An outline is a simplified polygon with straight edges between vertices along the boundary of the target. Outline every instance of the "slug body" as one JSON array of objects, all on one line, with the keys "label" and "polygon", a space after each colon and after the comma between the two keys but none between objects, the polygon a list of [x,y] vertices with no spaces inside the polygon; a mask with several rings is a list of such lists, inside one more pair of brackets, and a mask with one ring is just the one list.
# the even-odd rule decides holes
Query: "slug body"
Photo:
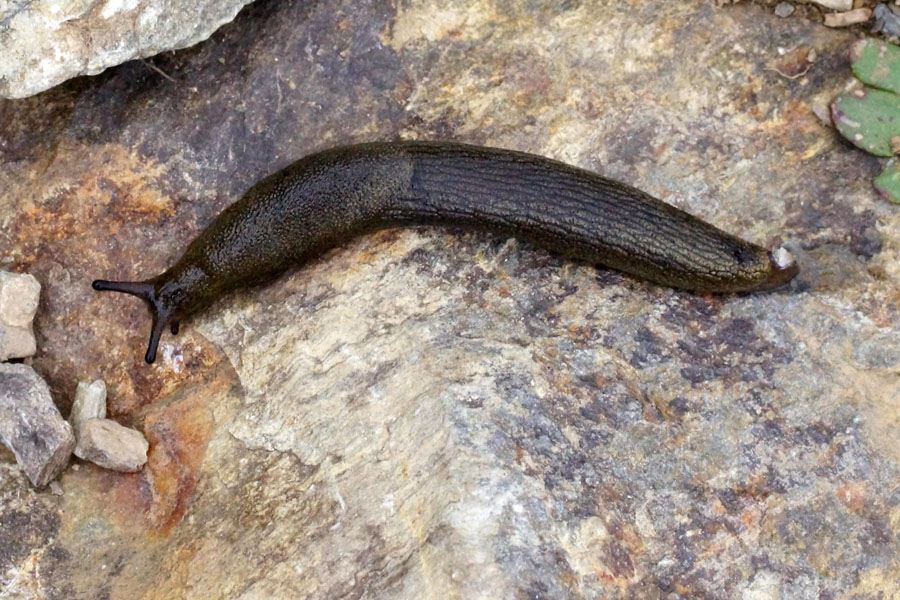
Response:
[{"label": "slug body", "polygon": [[451,225],[490,231],[527,240],[562,256],[610,267],[659,284],[699,292],[761,291],[781,287],[797,274],[798,267],[783,248],[774,254],[722,231],[635,188],[550,159],[508,150],[439,142],[395,142],[345,146],[310,155],[256,184],[239,200],[223,211],[188,247],[179,262],[157,277],[141,282],[94,281],[93,289],[125,292],[146,299],[154,315],[146,362],[153,363],[160,335],[168,323],[176,334],[179,321],[209,305],[223,293],[268,279],[359,234],[390,227],[410,225]]}]

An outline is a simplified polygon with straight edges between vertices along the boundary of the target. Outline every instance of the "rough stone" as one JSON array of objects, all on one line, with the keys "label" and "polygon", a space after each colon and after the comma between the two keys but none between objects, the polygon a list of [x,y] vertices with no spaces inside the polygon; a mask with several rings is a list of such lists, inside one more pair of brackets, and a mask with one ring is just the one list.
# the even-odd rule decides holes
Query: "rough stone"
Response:
[{"label": "rough stone", "polygon": [[[130,476],[87,466],[64,473],[65,496],[19,494],[24,479],[0,462],[0,561],[10,588],[32,586],[48,598],[311,598],[461,598],[646,599],[766,597],[876,600],[900,595],[900,381],[900,213],[871,189],[880,161],[846,146],[812,112],[848,85],[847,50],[856,33],[773,15],[773,2],[610,2],[602,0],[413,0],[402,2],[257,0],[203,45],[155,60],[174,83],[133,62],[22,101],[0,103],[0,255],[46,285],[35,323],[42,347],[34,363],[55,390],[70,391],[87,372],[107,381],[109,415],[144,432],[151,445],[144,469]],[[150,319],[141,301],[92,292],[91,278],[150,278],[172,263],[198,231],[256,180],[310,152],[337,144],[397,138],[452,139],[536,152],[628,181],[758,244],[786,244],[804,269],[792,287],[772,294],[705,297],[662,289],[604,270],[567,262],[522,243],[478,233],[422,228],[362,236],[265,286],[230,294],[163,340],[157,365],[142,364]]]},{"label": "rough stone", "polygon": [[146,439],[139,431],[125,427],[112,420],[103,418],[97,418],[86,421],[80,428],[74,454],[80,458],[94,463],[104,468],[121,472],[137,472],[147,461],[147,453],[149,445]]},{"label": "rough stone", "polygon": [[795,11],[794,5],[789,2],[781,2],[777,4],[774,11],[776,15],[783,18],[790,16]]},{"label": "rough stone", "polygon": [[38,306],[41,287],[39,282],[31,274],[22,274],[0,271],[0,361],[31,356],[36,352],[36,342],[33,331],[32,322]]},{"label": "rough stone", "polygon": [[812,0],[813,3],[828,9],[838,11],[848,11],[853,8],[853,0]]},{"label": "rough stone", "polygon": [[71,427],[63,419],[52,400],[47,385],[31,367],[23,364],[0,364],[0,441],[13,452],[21,468],[35,487],[43,487],[57,476],[67,465],[75,443]]},{"label": "rough stone", "polygon": [[882,3],[875,6],[873,13],[876,23],[876,29],[883,34],[890,36],[900,37],[900,7],[893,7],[887,4]]},{"label": "rough stone", "polygon": [[850,10],[844,12],[830,13],[825,14],[824,25],[828,27],[848,27],[856,24],[863,23],[871,19],[873,15],[873,10],[866,7]]},{"label": "rough stone", "polygon": [[46,0],[0,2],[0,48],[4,49],[0,67],[0,97],[20,98],[35,94],[76,76],[97,74],[107,68],[133,59],[151,56],[167,50],[185,48],[205,39],[223,24],[231,21],[239,10],[251,0]]},{"label": "rough stone", "polygon": [[98,418],[105,418],[107,414],[106,403],[107,390],[104,380],[96,380],[91,383],[85,382],[79,382],[76,391],[75,398],[70,415],[69,420],[78,439],[82,427],[87,420]]}]

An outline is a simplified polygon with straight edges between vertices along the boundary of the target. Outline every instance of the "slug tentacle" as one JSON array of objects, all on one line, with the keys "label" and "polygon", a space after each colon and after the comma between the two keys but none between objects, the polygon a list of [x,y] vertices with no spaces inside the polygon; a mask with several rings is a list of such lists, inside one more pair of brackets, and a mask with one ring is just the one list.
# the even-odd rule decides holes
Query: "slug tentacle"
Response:
[{"label": "slug tentacle", "polygon": [[109,281],[107,280],[93,280],[92,285],[93,289],[99,291],[115,291],[139,297],[152,304],[153,303],[154,287],[152,282]]},{"label": "slug tentacle", "polygon": [[94,281],[94,289],[128,293],[148,301],[154,318],[146,360],[153,363],[161,334],[168,323],[174,335],[180,320],[203,308],[231,290],[271,279],[291,267],[342,243],[357,234],[403,225],[447,225],[472,228],[522,238],[563,256],[609,267],[655,283],[700,293],[757,292],[787,285],[800,269],[784,248],[771,252],[725,232],[642,191],[591,172],[539,156],[508,150],[442,142],[391,142],[338,147],[306,157],[257,183],[238,201],[227,208],[189,245],[181,259],[163,274],[144,282]]},{"label": "slug tentacle", "polygon": [[[153,281],[140,282],[122,281],[94,280],[91,287],[98,291],[111,291],[123,293],[135,296],[144,299],[151,311],[152,321],[151,332],[147,351],[145,355],[145,361],[151,364],[155,361],[158,345],[162,332],[172,316],[171,311],[160,299]],[[177,334],[178,322],[172,321],[172,333]]]}]

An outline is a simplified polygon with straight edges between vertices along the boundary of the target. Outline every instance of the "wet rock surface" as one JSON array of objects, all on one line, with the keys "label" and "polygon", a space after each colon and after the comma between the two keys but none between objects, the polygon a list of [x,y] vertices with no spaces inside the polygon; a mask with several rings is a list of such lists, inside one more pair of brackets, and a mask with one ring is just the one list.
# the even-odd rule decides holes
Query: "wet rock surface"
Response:
[{"label": "wet rock surface", "polygon": [[[507,598],[840,597],[877,598],[899,593],[900,473],[896,433],[900,420],[900,214],[869,187],[879,163],[844,145],[812,112],[846,86],[851,35],[746,5],[715,8],[714,3],[488,2],[262,2],[255,2],[205,44],[155,60],[171,80],[134,62],[24,100],[0,104],[0,256],[46,283],[35,327],[42,353],[33,360],[65,414],[77,381],[100,376],[110,388],[109,416],[144,432],[150,444],[147,467],[124,476],[83,464],[62,476],[63,495],[18,496],[23,483],[13,468],[0,471],[0,537],[18,531],[0,585],[39,590],[33,597],[188,598],[216,597]],[[91,278],[144,279],[164,270],[213,216],[261,177],[306,154],[335,144],[397,138],[452,139],[537,152],[621,179],[759,244],[786,243],[804,270],[789,290],[763,295],[704,297],[663,289],[484,234],[428,229],[387,231],[354,240],[268,285],[230,295],[164,339],[156,366],[141,362],[150,320],[139,300],[92,293]],[[110,567],[102,572],[79,566],[99,561]]]}]

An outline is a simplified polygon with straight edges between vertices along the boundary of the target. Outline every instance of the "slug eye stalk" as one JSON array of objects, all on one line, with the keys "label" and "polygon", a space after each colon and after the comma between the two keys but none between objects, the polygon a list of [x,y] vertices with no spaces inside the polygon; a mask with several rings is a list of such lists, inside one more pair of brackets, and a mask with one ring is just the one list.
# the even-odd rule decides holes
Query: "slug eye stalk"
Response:
[{"label": "slug eye stalk", "polygon": [[150,365],[155,361],[158,345],[162,332],[166,326],[171,321],[171,334],[178,334],[179,322],[172,320],[171,311],[166,308],[160,300],[156,292],[155,285],[152,281],[140,282],[93,280],[92,285],[93,289],[99,291],[109,291],[118,292],[138,297],[147,302],[152,318],[152,325],[148,347],[144,360]]}]

